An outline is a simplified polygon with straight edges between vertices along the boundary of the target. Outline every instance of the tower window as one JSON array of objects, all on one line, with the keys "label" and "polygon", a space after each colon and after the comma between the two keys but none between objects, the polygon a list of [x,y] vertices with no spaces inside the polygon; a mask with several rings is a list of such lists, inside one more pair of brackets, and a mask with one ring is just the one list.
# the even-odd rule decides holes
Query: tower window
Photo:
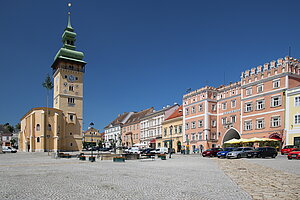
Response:
[{"label": "tower window", "polygon": [[68,104],[75,104],[75,99],[73,98],[68,98]]},{"label": "tower window", "polygon": [[40,141],[40,137],[37,137],[37,143],[41,142]]},{"label": "tower window", "polygon": [[72,142],[71,144],[70,142],[70,146],[73,146]]},{"label": "tower window", "polygon": [[72,132],[70,132],[70,135],[72,135]]},{"label": "tower window", "polygon": [[63,76],[67,79],[67,75]]},{"label": "tower window", "polygon": [[51,126],[52,125],[48,124],[48,130],[51,131]]},{"label": "tower window", "polygon": [[74,87],[73,86],[69,86],[69,91],[74,91]]},{"label": "tower window", "polygon": [[37,124],[36,127],[36,131],[40,131],[40,124]]},{"label": "tower window", "polygon": [[70,121],[73,121],[74,119],[74,115],[72,114],[69,115]]}]

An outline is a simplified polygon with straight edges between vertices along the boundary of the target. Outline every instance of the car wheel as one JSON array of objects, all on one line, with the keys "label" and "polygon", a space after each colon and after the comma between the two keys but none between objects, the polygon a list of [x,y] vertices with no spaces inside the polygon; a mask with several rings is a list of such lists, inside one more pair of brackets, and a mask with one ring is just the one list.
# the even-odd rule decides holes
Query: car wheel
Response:
[{"label": "car wheel", "polygon": [[241,158],[241,154],[238,154],[237,157],[239,160]]}]

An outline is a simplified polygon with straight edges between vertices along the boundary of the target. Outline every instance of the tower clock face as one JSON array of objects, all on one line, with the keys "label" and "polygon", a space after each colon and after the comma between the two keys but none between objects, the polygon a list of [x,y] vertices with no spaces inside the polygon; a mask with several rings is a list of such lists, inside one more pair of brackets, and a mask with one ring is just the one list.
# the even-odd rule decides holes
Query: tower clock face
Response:
[{"label": "tower clock face", "polygon": [[76,79],[75,78],[73,75],[69,75],[71,76],[68,76],[68,80],[72,82]]}]

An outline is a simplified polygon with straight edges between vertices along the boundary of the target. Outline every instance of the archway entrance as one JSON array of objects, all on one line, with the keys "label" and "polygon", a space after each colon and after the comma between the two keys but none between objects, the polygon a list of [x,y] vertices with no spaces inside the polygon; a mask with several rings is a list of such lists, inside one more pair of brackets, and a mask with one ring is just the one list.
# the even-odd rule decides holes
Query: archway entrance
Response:
[{"label": "archway entrance", "polygon": [[231,128],[231,129],[228,130],[225,134],[223,138],[222,144],[224,144],[224,142],[228,141],[234,138],[236,139],[240,139],[241,138],[240,135],[236,129]]}]

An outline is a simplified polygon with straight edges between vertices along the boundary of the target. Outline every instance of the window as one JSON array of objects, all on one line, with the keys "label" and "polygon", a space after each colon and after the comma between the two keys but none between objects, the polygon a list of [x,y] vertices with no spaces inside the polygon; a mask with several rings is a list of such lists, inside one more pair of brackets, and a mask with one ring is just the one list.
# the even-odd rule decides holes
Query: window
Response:
[{"label": "window", "polygon": [[189,128],[189,123],[186,123],[185,129],[188,130]]},{"label": "window", "polygon": [[226,102],[225,102],[223,103],[222,104],[222,109],[225,110],[226,110],[226,105],[227,107]]},{"label": "window", "polygon": [[41,142],[40,141],[40,137],[37,137],[37,143]]},{"label": "window", "polygon": [[245,112],[249,112],[252,111],[252,102],[247,102],[249,103],[245,103]]},{"label": "window", "polygon": [[175,134],[179,133],[178,132],[178,126],[176,126],[174,127],[175,131]]},{"label": "window", "polygon": [[192,124],[191,127],[193,129],[197,128],[196,127],[196,122],[194,121],[190,124]]},{"label": "window", "polygon": [[186,141],[190,140],[189,139],[189,135],[187,133],[185,136]]},{"label": "window", "polygon": [[[70,132],[69,135],[72,135],[72,132]],[[92,134],[91,132],[90,134]]]},{"label": "window", "polygon": [[216,111],[216,104],[212,104],[212,111]]},{"label": "window", "polygon": [[168,135],[167,134],[167,128],[164,128],[164,136]]},{"label": "window", "polygon": [[48,124],[48,131],[51,131],[51,126],[52,125]]},{"label": "window", "polygon": [[257,119],[256,122],[256,129],[263,129],[264,127],[264,119]]},{"label": "window", "polygon": [[68,98],[68,104],[75,104],[75,99],[73,98]]},{"label": "window", "polygon": [[246,88],[246,94],[247,96],[252,94],[252,88],[250,87],[248,88]]},{"label": "window", "polygon": [[244,126],[244,130],[251,130],[252,128],[252,121],[245,121]]},{"label": "window", "polygon": [[225,125],[227,121],[227,118],[225,117],[223,118],[222,119],[222,124]]},{"label": "window", "polygon": [[179,129],[179,133],[182,133],[182,126],[180,124]]},{"label": "window", "polygon": [[195,113],[195,109],[194,105],[191,109],[191,113],[194,114]]},{"label": "window", "polygon": [[70,146],[73,146],[72,142],[71,144],[70,142]]},{"label": "window", "polygon": [[273,83],[273,88],[279,88],[280,86],[280,79],[276,80],[274,80]]},{"label": "window", "polygon": [[198,120],[198,125],[199,129],[201,127],[203,127],[203,120]]},{"label": "window", "polygon": [[74,87],[73,86],[69,86],[69,91],[74,91]]},{"label": "window", "polygon": [[74,116],[75,115],[71,114],[69,116],[70,121],[73,121],[74,120]]},{"label": "window", "polygon": [[280,125],[280,116],[274,116],[276,117],[272,117],[271,120],[271,127],[279,127]]},{"label": "window", "polygon": [[195,140],[195,133],[192,133],[192,140]]},{"label": "window", "polygon": [[276,107],[281,105],[281,96],[275,96],[271,98],[271,107]]},{"label": "window", "polygon": [[217,120],[212,120],[212,127],[216,127],[216,123],[217,125],[216,121]]},{"label": "window", "polygon": [[201,103],[198,107],[198,111],[201,112],[203,111],[203,105]]},{"label": "window", "polygon": [[202,132],[200,132],[198,133],[199,137],[198,135],[199,140],[202,140],[203,138],[202,139],[203,135],[202,137]]},{"label": "window", "polygon": [[257,93],[259,93],[263,92],[263,84],[261,84],[257,86]]},{"label": "window", "polygon": [[256,110],[261,110],[265,108],[265,101],[263,100],[257,100],[256,103]]},{"label": "window", "polygon": [[300,96],[296,97],[295,98],[295,106],[300,106]]},{"label": "window", "polygon": [[36,131],[40,131],[40,124],[37,124],[36,127]]},{"label": "window", "polygon": [[234,115],[235,116],[231,116],[231,123],[235,123],[236,121],[236,116]]},{"label": "window", "polygon": [[300,114],[296,114],[298,115],[295,115],[295,124],[298,124],[296,125],[300,124]]},{"label": "window", "polygon": [[232,100],[231,103],[231,108],[235,108],[236,106],[236,100]]},{"label": "window", "polygon": [[186,108],[185,111],[186,111],[186,115],[189,115],[189,108]]}]

